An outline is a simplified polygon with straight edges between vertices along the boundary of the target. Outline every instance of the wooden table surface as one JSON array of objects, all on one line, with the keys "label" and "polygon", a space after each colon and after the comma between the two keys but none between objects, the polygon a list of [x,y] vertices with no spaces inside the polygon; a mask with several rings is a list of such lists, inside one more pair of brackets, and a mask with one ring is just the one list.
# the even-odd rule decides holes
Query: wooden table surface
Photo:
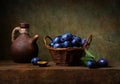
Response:
[{"label": "wooden table surface", "polygon": [[49,62],[47,67],[43,67],[35,66],[30,63],[23,64],[17,63],[12,62],[14,61],[7,60],[5,61],[0,61],[0,84],[78,84],[82,83],[87,84],[119,84],[120,82],[120,62],[111,62],[110,66],[105,68],[102,68],[90,69],[84,66],[59,66],[54,64],[56,63],[52,62]]}]

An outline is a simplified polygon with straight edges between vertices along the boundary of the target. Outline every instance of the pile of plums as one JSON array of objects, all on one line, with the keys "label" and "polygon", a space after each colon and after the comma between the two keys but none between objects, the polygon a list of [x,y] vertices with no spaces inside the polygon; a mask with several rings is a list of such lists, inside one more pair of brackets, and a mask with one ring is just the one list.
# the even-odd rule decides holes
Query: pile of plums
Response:
[{"label": "pile of plums", "polygon": [[54,48],[64,48],[73,47],[74,48],[81,47],[86,43],[86,39],[84,38],[78,37],[80,36],[72,35],[71,33],[67,32],[68,33],[65,33],[61,35],[57,36],[51,41],[49,45]]}]

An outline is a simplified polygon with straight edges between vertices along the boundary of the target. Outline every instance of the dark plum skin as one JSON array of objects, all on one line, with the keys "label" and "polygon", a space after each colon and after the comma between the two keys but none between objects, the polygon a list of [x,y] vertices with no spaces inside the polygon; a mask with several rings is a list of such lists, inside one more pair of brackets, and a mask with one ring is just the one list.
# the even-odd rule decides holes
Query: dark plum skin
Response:
[{"label": "dark plum skin", "polygon": [[108,62],[106,58],[100,58],[97,62],[98,66],[101,67],[107,67],[108,66]]},{"label": "dark plum skin", "polygon": [[87,67],[92,68],[97,68],[97,64],[95,60],[88,60],[87,63]]},{"label": "dark plum skin", "polygon": [[66,33],[62,35],[61,36],[61,42],[67,41],[71,41],[73,36],[71,33]]},{"label": "dark plum skin", "polygon": [[39,57],[35,57],[31,59],[31,63],[34,65],[37,65],[37,62],[41,60]]},{"label": "dark plum skin", "polygon": [[56,36],[53,40],[52,42],[55,43],[60,43],[61,41],[61,36]]},{"label": "dark plum skin", "polygon": [[84,38],[82,38],[81,43],[83,45],[88,41]]},{"label": "dark plum skin", "polygon": [[82,46],[81,42],[81,38],[77,36],[73,36],[73,38],[71,42],[73,46],[77,46],[78,47]]},{"label": "dark plum skin", "polygon": [[63,48],[71,47],[71,42],[69,41],[64,41],[66,42],[62,43]]},{"label": "dark plum skin", "polygon": [[53,48],[62,48],[62,44],[60,43],[55,43],[53,46]]}]

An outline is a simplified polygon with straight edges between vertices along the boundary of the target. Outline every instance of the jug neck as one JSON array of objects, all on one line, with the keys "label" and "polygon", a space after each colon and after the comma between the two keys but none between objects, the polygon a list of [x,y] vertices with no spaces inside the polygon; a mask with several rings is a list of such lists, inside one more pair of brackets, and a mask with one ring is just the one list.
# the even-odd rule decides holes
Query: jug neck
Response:
[{"label": "jug neck", "polygon": [[19,30],[20,34],[29,34],[29,30],[25,28],[22,28]]},{"label": "jug neck", "polygon": [[20,23],[20,28],[19,32],[22,34],[29,34],[29,24],[25,23]]}]

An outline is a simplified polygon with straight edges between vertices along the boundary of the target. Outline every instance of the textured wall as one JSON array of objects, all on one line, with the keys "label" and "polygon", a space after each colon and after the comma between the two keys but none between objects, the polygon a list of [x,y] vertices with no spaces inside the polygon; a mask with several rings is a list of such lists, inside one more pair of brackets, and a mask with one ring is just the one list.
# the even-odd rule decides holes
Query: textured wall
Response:
[{"label": "textured wall", "polygon": [[39,46],[39,56],[43,59],[49,60],[50,59],[50,55],[49,55],[47,50],[43,44],[43,36],[48,35],[52,37],[67,32],[78,35],[82,37],[88,37],[89,34],[93,34],[93,40],[90,49],[91,52],[98,57],[98,56],[102,56],[106,57],[110,60],[115,60],[119,61],[120,59],[120,51],[119,53],[120,47],[120,37],[119,39],[120,33],[120,9],[119,0],[4,0],[0,2],[2,3],[1,4],[0,11],[1,9],[0,18],[0,47],[1,45],[0,52],[0,59],[10,59],[9,52],[9,48],[11,44],[11,30],[21,22],[26,22],[30,24],[30,33],[32,37],[35,34],[39,34],[40,36],[39,40],[37,41]]}]

